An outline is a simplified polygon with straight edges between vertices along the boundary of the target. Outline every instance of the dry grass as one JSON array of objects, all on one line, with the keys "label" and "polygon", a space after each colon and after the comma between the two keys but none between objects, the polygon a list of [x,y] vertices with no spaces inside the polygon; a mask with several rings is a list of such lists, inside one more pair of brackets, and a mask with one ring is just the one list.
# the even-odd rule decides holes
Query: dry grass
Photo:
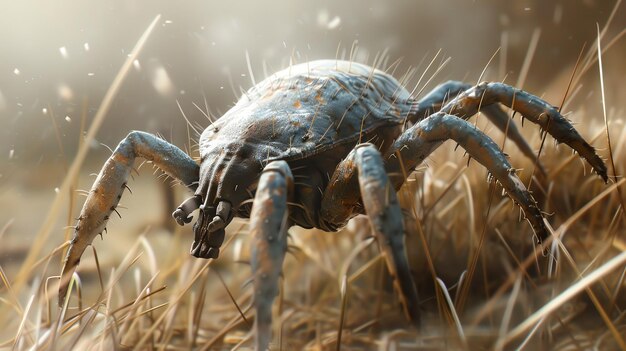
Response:
[{"label": "dry grass", "polygon": [[[408,326],[370,233],[366,218],[356,218],[339,234],[291,229],[290,254],[286,260],[280,295],[275,306],[273,348],[287,350],[347,350],[530,349],[626,349],[624,277],[626,273],[626,246],[624,214],[621,206],[624,181],[618,176],[608,186],[592,175],[566,147],[544,143],[541,159],[549,171],[548,179],[531,183],[553,229],[553,236],[540,245],[533,240],[531,230],[509,198],[501,196],[499,187],[487,182],[486,171],[454,150],[448,143],[429,159],[428,166],[417,170],[399,194],[406,212],[407,244],[421,295],[424,317],[420,331]],[[37,252],[43,243],[31,250],[21,269],[10,281],[0,265],[0,299],[1,349],[169,349],[247,349],[251,343],[254,312],[250,307],[252,294],[249,279],[247,222],[235,221],[229,227],[228,239],[219,261],[195,259],[186,254],[190,228],[179,228],[170,236],[158,236],[150,229],[110,235],[137,238],[131,246],[122,247],[124,259],[99,261],[95,251],[86,253],[76,278],[74,292],[61,310],[56,307],[57,272],[66,243],[45,254]],[[586,121],[577,125],[582,134],[612,160],[617,175],[624,174],[626,162],[624,115],[611,110],[604,122],[587,120],[580,110],[567,116],[574,121]],[[527,184],[531,178],[533,165],[508,144],[506,149]],[[537,128],[524,128],[536,150],[542,143]],[[475,122],[484,130],[492,129],[481,116]],[[57,218],[63,204],[56,204],[51,211]],[[42,230],[48,233],[58,228],[46,223]],[[607,143],[606,130],[611,131],[611,155]],[[582,64],[594,63],[593,53]],[[494,132],[493,137],[502,142],[502,136]],[[10,224],[0,231],[1,239]],[[68,179],[68,189],[75,179]]]},{"label": "dry grass", "polygon": [[[563,147],[546,146],[543,160],[550,171],[549,189],[544,201],[555,236],[533,251],[531,231],[527,223],[519,221],[519,211],[486,182],[486,172],[473,163],[467,168],[465,159],[448,144],[429,160],[430,167],[419,170],[402,193],[406,207],[407,241],[425,312],[422,330],[408,328],[378,252],[370,237],[367,219],[357,218],[339,234],[292,229],[291,252],[286,261],[281,295],[276,306],[275,347],[285,349],[332,350],[341,336],[342,349],[447,349],[510,348],[525,341],[530,349],[583,349],[598,345],[607,350],[622,343],[624,297],[622,293],[625,258],[624,226],[616,190],[624,181],[609,186],[583,172],[583,166]],[[124,259],[97,265],[96,256],[88,252],[81,265],[77,292],[61,312],[56,308],[56,278],[63,245],[30,267],[23,287],[16,291],[2,273],[3,342],[2,346],[14,348],[75,349],[242,349],[249,344],[254,311],[250,309],[251,287],[244,284],[250,275],[248,259],[246,222],[232,223],[228,239],[220,261],[200,261],[187,255],[188,229],[178,229],[165,247],[141,232],[132,247],[126,247]],[[602,125],[587,130],[586,135],[603,134]],[[614,155],[616,165],[625,165],[623,153]],[[622,144],[626,138],[626,132],[611,135]],[[475,257],[477,261],[470,284],[467,277]],[[522,156],[511,152],[518,165]],[[427,257],[436,273],[435,281]]]}]

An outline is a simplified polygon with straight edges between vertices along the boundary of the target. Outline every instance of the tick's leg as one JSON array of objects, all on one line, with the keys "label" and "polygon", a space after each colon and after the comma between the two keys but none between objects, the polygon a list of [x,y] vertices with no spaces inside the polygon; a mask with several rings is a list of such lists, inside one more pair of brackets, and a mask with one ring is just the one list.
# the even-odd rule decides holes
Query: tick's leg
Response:
[{"label": "tick's leg", "polygon": [[587,143],[570,123],[561,115],[557,109],[539,98],[522,90],[500,83],[482,83],[465,91],[442,107],[441,111],[447,113],[459,116],[466,119],[488,106],[499,103],[506,105],[519,113],[525,118],[541,127],[555,138],[557,142],[566,144],[579,153],[592,167],[596,173],[602,177],[605,182],[607,181],[607,170],[603,161],[595,152],[594,148]]},{"label": "tick's leg", "polygon": [[516,124],[512,121],[508,114],[498,105],[490,105],[481,109],[481,111],[490,121],[493,124],[505,134],[507,138],[514,142],[521,152],[534,163],[541,174],[546,175],[546,171],[544,167],[533,150],[519,131]]},{"label": "tick's leg", "polygon": [[355,209],[360,195],[365,212],[370,220],[371,226],[400,296],[400,300],[408,319],[419,325],[419,302],[416,288],[410,270],[404,246],[404,231],[402,211],[397,200],[393,185],[388,179],[382,157],[373,144],[359,144],[340,164],[334,174],[326,190],[322,201],[321,216],[325,221],[333,221],[334,226],[340,225],[359,209]]},{"label": "tick's leg", "polygon": [[[445,103],[457,97],[458,95],[473,87],[469,84],[458,81],[448,81],[438,86],[417,102],[416,106],[409,116],[409,120],[414,124],[434,113],[439,112]],[[542,173],[545,174],[545,170],[530,146],[521,134],[515,123],[511,122],[509,116],[497,105],[491,105],[482,107],[481,112],[521,150],[523,154],[534,162]]]},{"label": "tick's leg", "polygon": [[462,92],[472,87],[471,85],[463,82],[450,80],[436,87],[421,99],[417,101],[417,105],[411,112],[408,118],[412,123],[416,123],[432,114],[437,112],[440,110],[444,103],[454,98]]},{"label": "tick's leg", "polygon": [[535,233],[541,238],[545,238],[548,234],[540,211],[537,207],[535,201],[517,176],[514,169],[510,164],[505,155],[494,141],[472,124],[458,117],[439,112],[421,121],[403,133],[395,142],[388,153],[388,158],[386,162],[387,170],[392,178],[395,188],[399,189],[405,179],[405,171],[409,173],[446,140],[452,139],[467,151],[469,155],[483,165],[497,181],[499,181],[509,195],[523,210]]},{"label": "tick's leg", "polygon": [[293,191],[293,178],[287,163],[283,161],[273,161],[265,167],[259,181],[250,217],[250,229],[253,239],[251,260],[254,288],[254,302],[256,310],[255,326],[256,340],[255,344],[256,350],[263,351],[267,349],[271,338],[271,315],[273,302],[278,293],[278,282],[287,246],[288,213],[287,206],[287,198]]},{"label": "tick's leg", "polygon": [[126,185],[127,180],[136,158],[141,157],[152,162],[162,170],[172,177],[180,181],[193,191],[197,186],[199,171],[199,166],[187,154],[177,147],[151,134],[134,130],[123,140],[119,144],[113,153],[106,162],[97,177],[86,199],[75,227],[74,234],[69,247],[61,275],[61,281],[59,289],[59,304],[63,303],[66,295],[70,279],[75,270],[86,247],[91,244],[95,236],[102,233],[111,214],[118,204]]}]

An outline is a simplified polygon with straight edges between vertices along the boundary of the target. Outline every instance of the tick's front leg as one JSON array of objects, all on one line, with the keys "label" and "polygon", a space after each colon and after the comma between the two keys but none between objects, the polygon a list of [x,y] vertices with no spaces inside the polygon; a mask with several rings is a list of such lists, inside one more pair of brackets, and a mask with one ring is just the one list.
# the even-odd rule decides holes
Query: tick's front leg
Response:
[{"label": "tick's front leg", "polygon": [[282,161],[273,161],[265,167],[259,181],[250,217],[250,231],[253,239],[251,261],[254,289],[254,304],[256,309],[255,326],[255,350],[260,351],[267,350],[271,337],[271,312],[273,302],[278,293],[278,283],[287,246],[288,213],[287,206],[288,195],[293,192],[293,176],[286,162]]},{"label": "tick's front leg", "polygon": [[59,290],[59,305],[63,304],[71,277],[75,270],[85,249],[97,235],[102,233],[110,216],[117,206],[126,187],[127,180],[136,158],[141,157],[152,162],[162,170],[172,177],[181,181],[184,185],[193,190],[197,187],[199,172],[199,166],[187,154],[177,147],[151,134],[134,130],[125,139],[121,141],[100,172],[90,191],[79,216],[61,274],[61,280]]}]

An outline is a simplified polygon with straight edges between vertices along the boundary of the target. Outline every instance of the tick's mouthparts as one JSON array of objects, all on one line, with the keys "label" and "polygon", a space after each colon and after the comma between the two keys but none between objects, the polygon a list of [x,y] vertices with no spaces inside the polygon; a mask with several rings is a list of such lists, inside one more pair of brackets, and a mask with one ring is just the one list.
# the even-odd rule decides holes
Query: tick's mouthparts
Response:
[{"label": "tick's mouthparts", "polygon": [[[231,211],[231,206],[230,202],[220,200],[216,207],[203,205],[200,206],[200,213],[196,225],[194,226],[195,238],[190,251],[193,256],[201,258],[217,258],[219,255],[220,248],[224,241],[225,235],[225,228],[232,218]],[[207,220],[213,216],[211,223]]]},{"label": "tick's mouthparts", "polygon": [[177,222],[181,226],[187,223],[190,223],[192,219],[190,216],[192,212],[199,208],[202,202],[202,198],[198,195],[194,195],[183,202],[172,214],[173,217]]},{"label": "tick's mouthparts", "polygon": [[232,206],[230,202],[221,200],[217,206],[216,215],[212,223],[216,221],[219,218],[224,225],[224,226],[228,224],[232,218],[233,216],[231,212],[231,210]]}]

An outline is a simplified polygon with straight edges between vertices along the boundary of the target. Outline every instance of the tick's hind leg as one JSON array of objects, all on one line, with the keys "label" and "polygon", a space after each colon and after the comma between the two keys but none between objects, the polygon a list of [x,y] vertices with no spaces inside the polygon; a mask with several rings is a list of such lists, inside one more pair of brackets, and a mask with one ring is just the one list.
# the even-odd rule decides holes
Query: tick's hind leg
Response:
[{"label": "tick's hind leg", "polygon": [[[454,99],[467,90],[473,87],[469,84],[450,80],[438,86],[417,102],[416,108],[412,110],[409,119],[413,124],[422,120],[432,114],[440,111],[446,102]],[[505,111],[497,105],[491,105],[482,107],[481,112],[520,149],[524,155],[530,159],[535,163],[542,174],[545,174],[545,169],[537,158],[537,156],[519,131],[515,123],[512,122]],[[448,111],[448,113],[455,114],[452,112]]]},{"label": "tick's hind leg", "polygon": [[483,165],[495,179],[499,181],[509,195],[523,210],[535,233],[541,238],[545,238],[548,234],[541,213],[532,197],[516,174],[506,157],[492,139],[470,123],[458,117],[439,112],[421,121],[403,133],[395,142],[389,152],[389,157],[386,164],[389,174],[393,176],[394,188],[399,189],[405,179],[404,170],[410,172],[444,142],[451,138],[467,151],[469,155]]},{"label": "tick's hind leg", "polygon": [[153,135],[143,132],[133,131],[121,142],[106,162],[95,181],[84,204],[77,222],[61,275],[61,281],[59,289],[59,304],[63,303],[66,295],[70,279],[75,270],[86,247],[91,244],[95,236],[102,233],[111,214],[118,204],[126,185],[127,180],[136,158],[141,157],[152,162],[162,170],[188,187],[193,190],[197,187],[199,172],[199,166],[184,152],[175,146]]},{"label": "tick's hind leg", "polygon": [[483,111],[486,107],[501,103],[520,113],[523,117],[534,123],[539,125],[560,143],[565,143],[580,154],[592,167],[596,173],[602,177],[605,182],[607,181],[607,170],[603,161],[595,152],[594,148],[585,141],[571,124],[561,115],[557,109],[539,98],[522,90],[500,83],[482,83],[463,92],[442,107],[442,112],[459,116],[465,119],[470,117],[479,111]]},{"label": "tick's hind leg", "polygon": [[283,161],[273,161],[265,167],[258,184],[250,217],[250,231],[253,238],[251,264],[252,268],[254,291],[254,304],[256,309],[255,326],[255,349],[263,351],[267,349],[271,338],[271,314],[273,302],[278,293],[278,282],[287,246],[288,213],[287,206],[288,195],[293,192],[293,178],[287,163]]},{"label": "tick's hind leg", "polygon": [[437,86],[422,98],[417,101],[417,105],[411,112],[409,119],[412,123],[417,123],[430,115],[439,111],[446,102],[454,98],[462,92],[472,87],[471,85],[463,82],[450,80]]},{"label": "tick's hind leg", "polygon": [[361,197],[365,212],[370,220],[371,226],[384,257],[389,271],[400,296],[400,300],[408,319],[416,324],[420,322],[418,294],[410,270],[405,250],[403,217],[401,209],[397,200],[393,184],[389,182],[381,155],[373,144],[359,144],[338,166],[324,194],[320,213],[323,220],[333,222],[329,226],[339,226],[360,210],[356,208]]}]

